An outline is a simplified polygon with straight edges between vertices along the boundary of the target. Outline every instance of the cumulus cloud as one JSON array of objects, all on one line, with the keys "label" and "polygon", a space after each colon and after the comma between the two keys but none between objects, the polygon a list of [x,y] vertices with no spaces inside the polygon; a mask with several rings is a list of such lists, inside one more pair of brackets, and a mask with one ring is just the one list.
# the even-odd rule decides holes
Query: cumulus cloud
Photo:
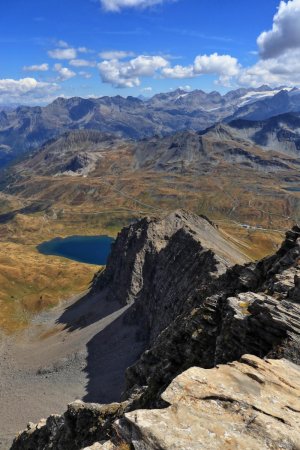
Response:
[{"label": "cumulus cloud", "polygon": [[162,70],[162,75],[166,78],[173,78],[177,79],[192,78],[196,76],[193,65],[185,66],[180,65],[176,65],[172,67],[167,67]]},{"label": "cumulus cloud", "polygon": [[289,86],[300,86],[300,50],[295,51],[289,51],[279,57],[266,60],[261,60],[252,66],[241,70],[237,80],[240,85],[257,87],[263,84],[267,84],[271,86],[278,86],[282,85]]},{"label": "cumulus cloud", "polygon": [[68,43],[67,42],[63,40],[58,40],[60,41],[57,41],[56,45],[59,47],[63,48],[67,48],[70,47]]},{"label": "cumulus cloud", "polygon": [[259,59],[257,63],[252,66],[241,69],[237,79],[239,85],[256,87],[262,84],[267,84],[274,87],[282,85],[289,86],[300,86],[300,0],[280,1],[277,13],[274,16],[272,29],[264,32],[259,35],[257,42],[259,51],[258,53]]},{"label": "cumulus cloud", "polygon": [[88,72],[84,71],[80,71],[79,74],[81,76],[86,79],[88,79],[92,78],[92,74]]},{"label": "cumulus cloud", "polygon": [[76,49],[71,47],[67,47],[69,48],[58,48],[48,51],[48,53],[49,57],[53,59],[64,60],[69,60],[76,59],[77,53]]},{"label": "cumulus cloud", "polygon": [[36,65],[24,66],[23,69],[25,71],[48,71],[49,69],[49,65],[46,63],[42,63],[44,64]]},{"label": "cumulus cloud", "polygon": [[32,104],[50,101],[53,99],[53,96],[60,87],[55,83],[40,82],[33,78],[24,78],[19,80],[11,79],[0,79],[0,104],[11,104],[15,103],[26,104]]},{"label": "cumulus cloud", "polygon": [[54,69],[59,75],[59,80],[61,81],[65,81],[70,79],[77,75],[76,74],[76,73],[68,68],[66,67],[64,67],[60,64],[56,64],[54,65]]},{"label": "cumulus cloud", "polygon": [[96,62],[95,61],[91,61],[84,59],[71,59],[73,60],[69,61],[69,64],[74,67],[94,67],[96,66]]},{"label": "cumulus cloud", "polygon": [[166,78],[173,78],[177,79],[192,78],[206,74],[214,74],[219,76],[219,81],[221,84],[228,85],[231,78],[237,76],[240,70],[240,66],[237,59],[229,55],[219,55],[216,53],[209,55],[197,55],[193,64],[188,66],[176,65],[172,67],[167,67],[162,70],[162,75]]},{"label": "cumulus cloud", "polygon": [[160,4],[164,3],[167,1],[171,1],[169,0],[100,0],[101,3],[103,7],[106,11],[117,12],[118,12],[125,8],[146,8]]},{"label": "cumulus cloud", "polygon": [[[273,24],[271,30],[262,32],[257,38],[258,50],[258,62],[249,67],[243,67],[239,64],[238,60],[230,55],[220,55],[216,53],[209,55],[197,55],[193,63],[186,65],[171,65],[169,57],[162,57],[163,62],[153,67],[153,61],[143,61],[144,56],[140,56],[129,61],[119,61],[123,58],[130,57],[126,52],[110,52],[99,54],[106,60],[98,65],[102,80],[117,87],[132,87],[140,85],[140,78],[144,76],[161,76],[165,78],[182,79],[194,78],[203,75],[216,75],[218,84],[229,86],[233,84],[237,85],[258,87],[263,84],[268,84],[272,86],[286,85],[287,86],[300,85],[300,0],[287,0],[280,1],[278,9],[273,18]],[[107,10],[118,11],[127,7],[145,7],[164,2],[153,0],[102,0],[102,4]],[[137,64],[141,57],[141,65]]]},{"label": "cumulus cloud", "polygon": [[193,88],[189,85],[183,85],[185,86],[180,86],[177,88],[185,91],[191,91],[192,89]]},{"label": "cumulus cloud", "polygon": [[53,59],[64,60],[73,60],[77,58],[77,53],[87,54],[92,53],[94,51],[84,46],[79,46],[81,47],[76,48],[70,45],[66,42],[66,41],[60,40],[56,42],[56,48],[48,51],[48,56]]},{"label": "cumulus cloud", "polygon": [[209,74],[214,73],[229,76],[235,76],[239,71],[239,65],[237,59],[229,55],[219,55],[216,53],[209,55],[200,55],[195,58],[194,65],[194,69],[196,74]]},{"label": "cumulus cloud", "polygon": [[165,57],[159,56],[149,56],[141,55],[128,61],[121,61],[117,58],[113,59],[105,60],[98,64],[99,71],[103,82],[108,83],[115,87],[122,88],[128,88],[140,86],[140,79],[144,77],[159,76],[165,78],[181,79],[192,78],[205,74],[215,74],[219,76],[219,82],[223,84],[229,84],[230,79],[238,75],[240,68],[237,59],[227,55],[219,55],[215,53],[211,55],[200,55],[196,57],[193,64],[186,66],[179,65],[171,66],[169,61]]},{"label": "cumulus cloud", "polygon": [[83,46],[84,47],[80,47],[77,49],[79,53],[85,53],[85,54],[89,53],[93,53],[93,50],[92,50],[88,48]]},{"label": "cumulus cloud", "polygon": [[135,56],[134,52],[128,51],[124,51],[113,50],[109,51],[104,51],[99,53],[99,57],[103,59],[122,59]]},{"label": "cumulus cloud", "polygon": [[161,69],[165,67],[169,64],[167,60],[160,56],[149,56],[141,55],[128,61],[120,61],[116,59],[110,60],[106,60],[98,64],[101,78],[104,83],[109,83],[115,87],[120,88],[129,88],[139,86],[141,77],[148,77],[153,76]]},{"label": "cumulus cloud", "polygon": [[300,0],[290,0],[286,2],[281,0],[278,10],[273,19],[273,25],[271,30],[262,32],[257,40],[260,53],[262,59],[268,59],[277,57],[293,49],[300,49]]}]

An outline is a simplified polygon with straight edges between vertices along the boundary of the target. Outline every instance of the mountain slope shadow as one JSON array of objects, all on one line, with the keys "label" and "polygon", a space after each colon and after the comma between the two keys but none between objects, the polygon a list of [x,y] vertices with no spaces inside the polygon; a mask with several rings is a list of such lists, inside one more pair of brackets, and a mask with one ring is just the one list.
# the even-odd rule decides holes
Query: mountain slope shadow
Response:
[{"label": "mountain slope shadow", "polygon": [[125,370],[137,360],[145,349],[146,342],[138,338],[139,334],[139,327],[135,325],[128,325],[124,319],[127,310],[120,316],[92,338],[87,344],[88,355],[85,371],[89,380],[86,387],[87,393],[82,400],[89,402],[110,403],[116,401],[120,401],[121,395],[125,387]]},{"label": "mountain slope shadow", "polygon": [[87,376],[86,394],[82,400],[89,402],[109,403],[120,400],[121,394],[124,389],[126,368],[136,361],[145,349],[145,342],[139,338],[139,326],[135,324],[130,325],[123,319],[131,305],[121,306],[119,302],[111,298],[106,298],[105,290],[94,294],[88,293],[77,301],[65,309],[62,315],[57,319],[56,323],[65,325],[65,329],[70,336],[74,333],[75,340],[77,332],[81,333],[82,342],[86,341],[86,364],[84,371]]},{"label": "mountain slope shadow", "polygon": [[106,298],[105,291],[95,293],[89,292],[82,297],[77,301],[66,308],[61,316],[56,320],[56,324],[63,324],[68,331],[73,331],[87,327],[107,317],[123,308],[119,302]]}]

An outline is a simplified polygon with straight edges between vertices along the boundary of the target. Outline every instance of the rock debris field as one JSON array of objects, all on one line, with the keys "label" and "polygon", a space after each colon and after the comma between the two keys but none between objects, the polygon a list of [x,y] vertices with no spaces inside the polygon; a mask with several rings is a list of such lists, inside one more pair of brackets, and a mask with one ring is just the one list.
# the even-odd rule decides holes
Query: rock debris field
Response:
[{"label": "rock debris field", "polygon": [[109,402],[119,400],[123,388],[125,368],[135,361],[140,352],[139,344],[135,342],[135,327],[123,325],[122,317],[128,306],[120,308],[119,304],[88,294],[79,299],[73,299],[50,311],[37,316],[30,328],[12,337],[0,336],[0,450],[7,450],[17,432],[25,428],[29,421],[35,422],[42,417],[46,417],[53,412],[62,413],[65,409],[66,404],[77,399],[89,401]]}]

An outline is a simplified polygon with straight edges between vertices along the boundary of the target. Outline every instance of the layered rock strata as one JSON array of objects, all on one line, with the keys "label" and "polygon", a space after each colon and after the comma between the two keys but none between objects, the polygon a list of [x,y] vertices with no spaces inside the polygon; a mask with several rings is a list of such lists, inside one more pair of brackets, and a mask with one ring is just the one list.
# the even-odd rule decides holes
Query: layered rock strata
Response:
[{"label": "layered rock strata", "polygon": [[300,367],[285,360],[263,360],[247,354],[240,361],[210,369],[190,368],[174,379],[162,395],[163,400],[169,405],[167,408],[154,410],[139,410],[128,413],[114,425],[119,441],[115,438],[116,449],[119,442],[125,442],[132,445],[135,450],[178,449],[202,450],[245,449],[257,450],[272,449],[298,449],[300,444]]},{"label": "layered rock strata", "polygon": [[108,297],[117,298],[121,304],[134,303],[130,313],[133,321],[138,322],[143,330],[148,332],[151,341],[174,319],[180,314],[190,309],[189,299],[197,289],[209,290],[214,280],[226,272],[228,268],[237,263],[243,263],[248,259],[237,248],[226,241],[211,222],[206,218],[182,210],[178,210],[163,218],[146,218],[123,229],[112,247],[112,251],[105,271],[96,276],[93,285],[93,291],[106,289]]},{"label": "layered rock strata", "polygon": [[288,232],[285,240],[277,253],[258,262],[230,268],[211,283],[208,289],[198,288],[189,299],[190,310],[177,316],[156,338],[153,343],[136,364],[127,370],[127,388],[125,397],[137,398],[138,407],[161,405],[160,394],[175,376],[194,365],[209,368],[213,367],[217,364],[237,360],[245,353],[250,353],[260,357],[286,358],[300,365],[300,300],[298,292],[298,278],[300,274],[299,260],[300,252],[300,229],[296,227]]}]

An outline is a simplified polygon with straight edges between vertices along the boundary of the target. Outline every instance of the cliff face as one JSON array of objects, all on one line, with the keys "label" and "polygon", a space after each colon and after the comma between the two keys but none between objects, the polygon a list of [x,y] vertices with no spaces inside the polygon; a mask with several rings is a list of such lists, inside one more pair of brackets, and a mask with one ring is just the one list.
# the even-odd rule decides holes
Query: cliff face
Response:
[{"label": "cliff face", "polygon": [[246,257],[224,239],[213,225],[207,219],[185,211],[179,210],[162,219],[154,219],[146,218],[122,230],[113,246],[106,269],[97,276],[93,285],[93,291],[107,289],[107,297],[117,298],[121,304],[134,303],[127,319],[139,323],[151,341],[180,314],[191,308],[191,298],[197,289],[209,290],[212,283],[230,267],[235,263],[241,263],[246,261]]},{"label": "cliff face", "polygon": [[257,263],[230,268],[210,284],[209,290],[201,288],[194,291],[194,297],[191,302],[192,308],[185,313],[179,315],[166,327],[136,364],[128,369],[126,374],[127,384],[126,397],[138,395],[138,406],[161,406],[160,395],[162,391],[175,376],[184,370],[195,365],[207,368],[213,367],[217,364],[237,360],[246,352],[262,357],[266,356],[277,358],[284,357],[300,365],[300,304],[299,285],[300,267],[298,266],[300,253],[300,229],[296,227],[286,235],[286,239],[276,254]]},{"label": "cliff face", "polygon": [[[266,431],[266,445],[252,448],[277,448],[292,421],[299,420],[300,404],[295,405],[289,395],[286,408],[296,414],[286,423],[278,418],[283,413],[274,407],[274,414],[256,404],[252,396],[247,404],[249,395],[263,387],[262,374],[267,372],[267,366],[257,358],[283,358],[300,365],[300,266],[300,228],[296,227],[288,233],[281,247],[276,254],[256,263],[233,265],[244,261],[244,256],[224,239],[218,231],[207,219],[182,211],[177,211],[164,219],[145,219],[122,230],[114,245],[106,270],[95,277],[93,291],[106,290],[107,298],[117,297],[121,305],[132,304],[123,320],[139,324],[147,348],[140,358],[126,373],[126,389],[122,403],[107,405],[86,404],[79,402],[70,405],[64,416],[53,416],[37,425],[32,425],[15,440],[12,450],[81,449],[94,443],[114,438],[102,448],[113,448],[120,439],[132,445],[134,449],[185,448],[187,437],[174,427],[174,423],[183,423],[187,429],[190,415],[184,419],[184,406],[190,409],[189,382],[195,392],[195,412],[190,413],[197,418],[195,426],[199,432],[196,438],[203,448],[223,448],[225,437],[217,441],[219,446],[210,447],[202,435],[209,423],[240,413],[240,418],[236,417],[238,427],[246,427],[254,435],[257,426],[262,436],[268,414],[281,423],[276,436]],[[204,368],[218,380],[216,365],[230,363],[222,371],[231,373],[222,386],[218,382],[206,391],[201,382],[194,383],[195,376],[206,377],[205,370],[189,368],[195,366]],[[287,361],[282,363],[270,363],[283,374],[292,367]],[[178,403],[178,396],[169,393],[177,391],[178,376],[181,384],[178,394],[187,398],[180,410]],[[237,376],[242,380],[234,386],[243,398],[233,397],[231,380]],[[140,408],[166,407],[168,403],[174,405],[162,411],[138,412]],[[257,356],[241,362],[232,366],[231,362],[240,359],[245,353]],[[205,422],[202,410],[206,401],[212,416],[207,415]],[[292,379],[288,381],[293,389],[300,389],[291,371]],[[172,444],[172,435],[178,436],[179,447]],[[241,441],[247,447],[238,431],[233,442]],[[241,404],[247,405],[247,413],[238,412]],[[292,440],[284,448],[297,449]],[[265,386],[274,388],[274,376]],[[163,435],[157,423],[166,423]],[[278,401],[284,403],[281,390]],[[234,444],[231,448],[244,448]],[[162,394],[171,382],[166,394]],[[118,417],[122,420],[113,425]],[[255,415],[258,410],[259,420]]]}]

